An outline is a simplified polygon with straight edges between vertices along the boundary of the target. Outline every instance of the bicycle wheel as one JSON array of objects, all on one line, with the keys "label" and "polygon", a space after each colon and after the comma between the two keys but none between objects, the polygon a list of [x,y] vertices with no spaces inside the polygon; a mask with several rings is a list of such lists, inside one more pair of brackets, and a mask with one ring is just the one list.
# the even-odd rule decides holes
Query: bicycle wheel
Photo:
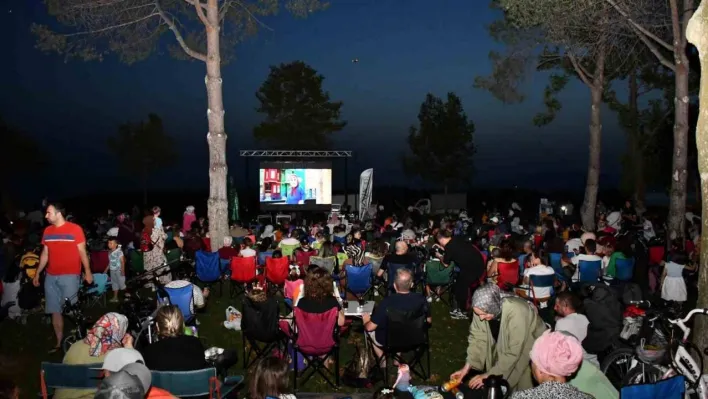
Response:
[{"label": "bicycle wheel", "polygon": [[634,364],[638,362],[634,348],[629,348],[623,347],[613,351],[604,358],[600,368],[603,373],[610,381],[614,387],[619,391],[623,385],[625,377]]},{"label": "bicycle wheel", "polygon": [[623,381],[623,385],[649,384],[657,382],[661,380],[664,374],[664,372],[657,366],[649,364],[641,363],[629,370]]}]

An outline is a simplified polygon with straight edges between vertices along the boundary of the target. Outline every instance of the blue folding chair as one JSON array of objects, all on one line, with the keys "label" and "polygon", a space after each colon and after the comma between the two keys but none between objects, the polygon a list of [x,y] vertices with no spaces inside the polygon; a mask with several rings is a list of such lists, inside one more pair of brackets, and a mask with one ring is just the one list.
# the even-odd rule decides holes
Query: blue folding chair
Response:
[{"label": "blue folding chair", "polygon": [[600,278],[602,267],[602,260],[593,261],[589,261],[581,260],[578,263],[578,268],[579,272],[578,277],[578,282],[583,283],[597,283]]},{"label": "blue folding chair", "polygon": [[373,268],[371,264],[368,264],[358,267],[351,265],[346,265],[345,269],[346,271],[346,279],[347,285],[346,289],[359,300],[363,299],[367,294],[373,296],[372,285]]},{"label": "blue folding chair", "polygon": [[344,237],[333,235],[333,241],[334,243],[338,243],[342,245],[345,245],[346,243],[345,237]]},{"label": "blue folding chair", "polygon": [[237,387],[244,381],[243,376],[230,376],[220,382],[215,368],[207,368],[202,370],[169,372],[163,371],[151,371],[152,378],[151,385],[163,389],[180,398],[200,397],[219,398],[225,398]]},{"label": "blue folding chair", "polygon": [[685,376],[679,375],[667,379],[658,381],[654,383],[640,384],[623,386],[620,390],[620,399],[632,399],[636,398],[647,399],[683,399],[685,394]]},{"label": "blue folding chair", "polygon": [[81,389],[96,390],[100,384],[102,373],[102,364],[70,365],[59,363],[42,362],[40,370],[40,393],[42,398],[46,399],[53,396],[55,389]]},{"label": "blue folding chair", "polygon": [[257,255],[258,266],[264,266],[266,261],[266,260],[267,257],[271,257],[273,253],[272,251],[267,251],[263,252],[259,252]]},{"label": "blue folding chair", "polygon": [[571,259],[576,256],[575,252],[568,252],[567,251],[566,256]]},{"label": "blue folding chair", "polygon": [[556,277],[554,273],[550,275],[529,275],[529,292],[534,304],[538,305],[538,298],[536,298],[534,288],[550,288],[551,297],[555,296],[554,288]]},{"label": "blue folding chair", "polygon": [[219,262],[220,269],[220,273],[223,275],[230,274],[230,268],[231,260],[229,259],[222,259],[220,258]]},{"label": "blue folding chair", "polygon": [[564,272],[561,261],[562,254],[558,253],[550,253],[549,256],[550,265],[555,271],[556,278],[560,281],[568,283],[569,282]]},{"label": "blue folding chair", "polygon": [[89,306],[93,306],[99,303],[102,303],[104,307],[106,304],[106,298],[105,294],[111,286],[108,274],[104,273],[94,273],[93,276],[93,282],[95,286],[87,290],[90,299]]},{"label": "blue folding chair", "polygon": [[222,296],[221,261],[217,252],[198,251],[196,254],[195,269],[196,277],[201,281],[209,285],[216,283],[219,283],[219,295]]},{"label": "blue folding chair", "polygon": [[634,266],[635,262],[634,258],[625,259],[619,258],[615,260],[616,273],[615,278],[620,281],[624,282],[632,280],[633,276]]},{"label": "blue folding chair", "polygon": [[520,279],[522,278],[524,273],[525,267],[525,263],[527,256],[527,254],[522,253],[522,254],[518,256],[519,271],[519,275]]},{"label": "blue folding chair", "polygon": [[195,320],[195,315],[192,310],[194,306],[193,289],[194,285],[191,283],[186,286],[179,288],[173,288],[165,287],[164,289],[168,296],[169,303],[179,308],[183,315],[185,323],[190,323]]}]

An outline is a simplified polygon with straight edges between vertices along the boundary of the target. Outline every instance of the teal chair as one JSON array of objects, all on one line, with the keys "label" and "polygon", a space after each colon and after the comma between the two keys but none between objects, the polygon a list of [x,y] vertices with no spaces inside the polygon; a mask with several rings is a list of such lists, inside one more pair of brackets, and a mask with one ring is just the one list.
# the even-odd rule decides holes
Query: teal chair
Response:
[{"label": "teal chair", "polygon": [[53,396],[56,389],[91,389],[96,390],[100,384],[102,372],[102,364],[74,365],[69,365],[58,363],[42,362],[40,370],[40,396],[45,399]]},{"label": "teal chair", "polygon": [[223,381],[218,379],[216,368],[207,368],[202,370],[169,372],[163,371],[151,371],[152,377],[152,381],[151,385],[166,390],[176,397],[183,398],[197,397],[222,398],[226,397],[244,381],[243,376],[229,376]]}]

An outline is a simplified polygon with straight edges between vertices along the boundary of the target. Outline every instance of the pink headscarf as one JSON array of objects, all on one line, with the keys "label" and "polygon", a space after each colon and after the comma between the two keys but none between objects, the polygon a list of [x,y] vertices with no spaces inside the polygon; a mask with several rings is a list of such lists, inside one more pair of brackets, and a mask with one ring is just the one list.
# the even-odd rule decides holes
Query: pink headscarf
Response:
[{"label": "pink headscarf", "polygon": [[549,332],[547,331],[536,340],[530,353],[530,357],[536,368],[546,374],[559,377],[568,377],[577,371],[583,359],[583,350],[581,344],[575,337],[559,332]]}]

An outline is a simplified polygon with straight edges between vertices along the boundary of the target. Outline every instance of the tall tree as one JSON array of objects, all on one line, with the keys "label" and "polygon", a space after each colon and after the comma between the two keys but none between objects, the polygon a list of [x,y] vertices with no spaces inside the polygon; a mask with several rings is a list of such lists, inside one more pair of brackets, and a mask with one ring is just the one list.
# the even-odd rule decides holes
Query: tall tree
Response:
[{"label": "tall tree", "polygon": [[164,130],[163,122],[156,114],[149,114],[147,122],[127,123],[119,126],[116,136],[109,137],[107,141],[108,147],[118,158],[122,169],[128,173],[138,175],[142,182],[144,206],[148,204],[148,181],[150,174],[157,170],[174,165],[177,161],[177,154],[174,141]]},{"label": "tall tree", "polygon": [[215,0],[122,0],[118,1],[68,0],[44,0],[49,14],[56,18],[63,29],[59,33],[46,25],[33,24],[32,29],[38,39],[38,46],[41,50],[55,52],[68,58],[73,57],[85,60],[100,60],[110,53],[116,53],[123,62],[130,63],[144,59],[155,52],[161,53],[163,48],[162,34],[167,33],[175,41],[169,47],[170,53],[176,57],[204,62],[206,67],[206,77],[208,134],[210,193],[208,204],[208,213],[211,240],[219,243],[228,233],[226,138],[224,118],[221,66],[232,57],[237,44],[246,38],[258,32],[260,28],[271,29],[258,18],[277,13],[283,2],[288,11],[297,16],[303,17],[326,7],[327,3],[317,0]]},{"label": "tall tree", "polygon": [[[699,277],[698,290],[698,307],[708,307],[708,7],[707,2],[702,0],[686,27],[686,37],[696,48],[699,54],[701,78],[699,98],[700,108],[696,131],[696,142],[698,154],[698,165],[700,173],[701,184],[702,218]],[[708,318],[699,316],[696,321],[696,327],[693,338],[699,348],[708,348]],[[703,373],[708,372],[708,365],[703,363]]]},{"label": "tall tree", "polygon": [[346,126],[346,122],[340,120],[342,102],[333,102],[322,86],[324,77],[313,68],[301,61],[270,67],[270,73],[256,94],[260,104],[256,111],[265,114],[266,119],[254,128],[254,135],[257,140],[267,143],[271,147],[283,149],[307,149],[320,150],[329,148],[331,134],[340,131]]},{"label": "tall tree", "polygon": [[675,109],[674,120],[674,138],[668,225],[670,238],[684,237],[684,230],[687,189],[688,162],[689,108],[690,107],[689,78],[690,67],[687,52],[688,41],[686,35],[686,27],[693,14],[695,0],[657,0],[601,0],[622,17],[631,31],[651,52],[661,64],[673,72],[675,82],[674,105]]},{"label": "tall tree", "polygon": [[473,156],[476,151],[474,143],[474,134],[475,128],[473,122],[469,120],[459,97],[450,91],[445,101],[431,94],[427,94],[418,114],[419,127],[411,126],[409,131],[408,140],[410,154],[403,157],[403,165],[406,173],[419,176],[425,180],[434,183],[442,184],[446,197],[450,185],[461,183],[469,183],[473,170]]},{"label": "tall tree", "polygon": [[36,140],[25,131],[17,128],[8,124],[0,116],[0,187],[5,188],[0,191],[0,208],[4,208],[9,211],[12,205],[11,188],[23,178],[30,177],[40,171],[45,164],[47,159],[46,155],[41,149]]},{"label": "tall tree", "polygon": [[[622,37],[606,7],[588,7],[563,0],[494,0],[491,5],[503,11],[504,19],[491,25],[490,34],[497,40],[507,45],[507,54],[489,53],[494,67],[491,77],[477,77],[474,86],[488,90],[497,98],[507,103],[523,102],[524,96],[518,91],[527,71],[527,64],[536,61],[538,69],[556,68],[559,72],[552,74],[549,84],[544,93],[544,102],[547,109],[534,118],[534,124],[542,126],[551,122],[562,107],[556,96],[567,84],[571,76],[575,76],[589,89],[591,99],[589,153],[585,197],[580,211],[584,229],[595,230],[595,209],[599,184],[602,124],[601,119],[601,108],[605,87],[611,79],[608,65],[615,61],[618,49],[623,47]],[[543,47],[539,58],[539,45]]]}]

